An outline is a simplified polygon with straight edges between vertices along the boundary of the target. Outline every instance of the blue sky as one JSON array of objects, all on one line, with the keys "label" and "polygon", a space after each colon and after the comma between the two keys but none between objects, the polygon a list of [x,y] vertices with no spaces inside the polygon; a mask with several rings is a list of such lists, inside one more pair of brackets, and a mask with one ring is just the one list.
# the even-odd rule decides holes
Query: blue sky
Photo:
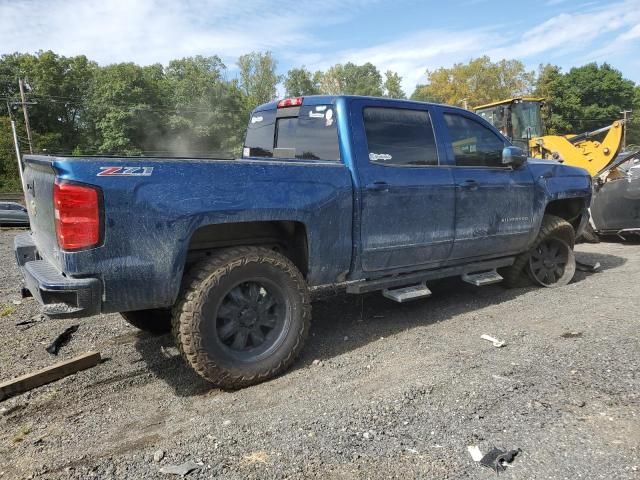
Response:
[{"label": "blue sky", "polygon": [[251,51],[271,50],[278,59],[280,74],[293,66],[303,65],[311,69],[324,69],[338,62],[375,63],[381,71],[392,69],[402,74],[404,89],[411,93],[416,83],[424,82],[424,70],[450,65],[486,54],[494,60],[516,57],[532,70],[540,63],[554,63],[566,69],[593,61],[611,63],[628,78],[640,83],[640,0],[593,1],[589,0],[438,0],[279,0],[0,0],[0,53],[49,49],[65,55],[84,54],[102,64],[127,61],[149,64],[186,56],[218,54],[230,68],[230,76],[235,75],[234,64],[238,55]]}]

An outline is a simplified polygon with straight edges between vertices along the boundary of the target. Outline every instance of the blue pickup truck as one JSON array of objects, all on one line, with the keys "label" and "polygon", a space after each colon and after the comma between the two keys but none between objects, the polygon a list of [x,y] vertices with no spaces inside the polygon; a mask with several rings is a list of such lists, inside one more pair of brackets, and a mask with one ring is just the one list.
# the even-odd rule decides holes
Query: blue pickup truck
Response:
[{"label": "blue pickup truck", "polygon": [[24,187],[32,231],[15,237],[16,258],[25,278],[24,294],[33,294],[50,317],[77,317],[116,312],[141,329],[158,332],[171,329],[187,362],[204,378],[222,387],[237,388],[261,381],[285,370],[300,352],[308,332],[311,315],[310,298],[318,291],[341,289],[353,294],[376,291],[397,302],[429,296],[428,281],[453,275],[478,286],[501,281],[514,286],[527,280],[550,288],[568,283],[575,272],[574,242],[588,220],[592,180],[585,171],[555,162],[528,159],[490,124],[469,111],[449,106],[389,99],[348,96],[315,96],[275,101],[255,108],[250,117],[241,159],[70,157],[26,155],[23,160]]}]

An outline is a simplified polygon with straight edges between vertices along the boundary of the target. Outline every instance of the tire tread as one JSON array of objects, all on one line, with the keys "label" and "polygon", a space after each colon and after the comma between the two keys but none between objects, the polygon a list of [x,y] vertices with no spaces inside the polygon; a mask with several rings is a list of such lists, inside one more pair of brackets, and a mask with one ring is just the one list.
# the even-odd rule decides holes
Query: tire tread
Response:
[{"label": "tire tread", "polygon": [[[236,389],[257,383],[277,375],[285,370],[294,362],[301,350],[308,335],[310,325],[311,309],[306,281],[293,263],[284,255],[263,247],[235,247],[219,251],[214,255],[194,265],[185,275],[182,291],[178,301],[174,307],[172,318],[172,331],[177,346],[184,359],[202,378],[223,388]],[[206,293],[216,287],[223,277],[235,269],[252,262],[265,263],[282,270],[294,281],[296,289],[302,300],[302,327],[299,331],[294,345],[285,357],[272,368],[251,376],[236,376],[210,360],[203,346],[203,338],[200,331],[201,319],[199,313],[206,298]]]},{"label": "tire tread", "polygon": [[[541,243],[544,239],[552,237],[558,238],[568,243],[572,249],[575,244],[575,232],[573,226],[563,218],[553,215],[545,214],[542,220],[541,226],[533,245],[536,246]],[[531,281],[524,274],[524,270],[526,265],[529,260],[530,252],[528,251],[519,255],[512,266],[506,268],[502,273],[504,280],[504,284],[509,288],[519,288],[531,285]]]}]

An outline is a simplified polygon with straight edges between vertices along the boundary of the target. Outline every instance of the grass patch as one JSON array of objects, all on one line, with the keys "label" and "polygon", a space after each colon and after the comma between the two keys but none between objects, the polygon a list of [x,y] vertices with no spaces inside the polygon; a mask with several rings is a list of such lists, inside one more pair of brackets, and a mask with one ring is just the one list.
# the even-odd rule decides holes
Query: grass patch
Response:
[{"label": "grass patch", "polygon": [[14,305],[8,304],[10,305],[5,305],[0,307],[0,317],[5,317],[10,315],[14,313],[17,309],[15,305]]},{"label": "grass patch", "polygon": [[12,439],[13,443],[19,443],[25,440],[26,436],[30,434],[31,432],[31,427],[25,425],[20,428],[20,429],[18,433]]}]

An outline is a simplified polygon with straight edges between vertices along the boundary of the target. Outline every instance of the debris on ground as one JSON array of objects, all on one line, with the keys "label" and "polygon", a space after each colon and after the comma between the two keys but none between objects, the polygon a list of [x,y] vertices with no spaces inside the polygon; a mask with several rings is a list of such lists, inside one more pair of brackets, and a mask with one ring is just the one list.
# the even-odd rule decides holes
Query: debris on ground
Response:
[{"label": "debris on ground", "polygon": [[473,460],[473,461],[478,462],[483,458],[483,455],[478,446],[472,445],[474,446],[468,446],[467,448]]},{"label": "debris on ground", "polygon": [[567,332],[562,334],[561,337],[567,339],[575,338],[579,338],[582,337],[583,333],[582,332],[572,331],[571,332]]},{"label": "debris on ground", "polygon": [[492,469],[497,473],[499,473],[506,470],[506,464],[510,464],[517,455],[523,451],[519,448],[514,450],[505,451],[494,447],[485,455],[484,455],[480,461],[481,465]]},{"label": "debris on ground", "polygon": [[46,384],[70,375],[77,372],[94,366],[98,364],[100,360],[100,352],[88,352],[78,357],[61,362],[33,373],[31,373],[0,383],[0,401],[11,396],[21,393]]},{"label": "debris on ground", "polygon": [[155,452],[154,453],[153,458],[154,462],[159,462],[164,458],[165,454],[165,452],[161,449],[160,449]]},{"label": "debris on ground", "polygon": [[479,338],[492,342],[493,346],[497,348],[500,348],[506,345],[506,343],[486,334],[484,334]]},{"label": "debris on ground", "polygon": [[16,327],[23,326],[24,328],[20,330],[26,330],[30,328],[36,324],[46,320],[48,318],[46,315],[42,314],[37,314],[33,316],[28,320],[22,321],[15,324]]},{"label": "debris on ground", "polygon": [[46,349],[47,352],[53,355],[57,355],[60,349],[61,348],[69,343],[73,334],[79,329],[79,325],[72,325],[63,331]]},{"label": "debris on ground", "polygon": [[194,471],[202,467],[204,465],[201,463],[197,463],[190,461],[188,461],[180,465],[168,465],[160,469],[160,473],[175,475],[185,476]]},{"label": "debris on ground", "polygon": [[0,416],[9,416],[16,412],[20,411],[26,408],[26,406],[21,404],[20,404],[9,407],[4,407],[0,408]]},{"label": "debris on ground", "polygon": [[594,273],[600,271],[601,267],[601,266],[600,262],[590,263],[588,263],[581,261],[576,260],[576,269],[580,271]]}]

